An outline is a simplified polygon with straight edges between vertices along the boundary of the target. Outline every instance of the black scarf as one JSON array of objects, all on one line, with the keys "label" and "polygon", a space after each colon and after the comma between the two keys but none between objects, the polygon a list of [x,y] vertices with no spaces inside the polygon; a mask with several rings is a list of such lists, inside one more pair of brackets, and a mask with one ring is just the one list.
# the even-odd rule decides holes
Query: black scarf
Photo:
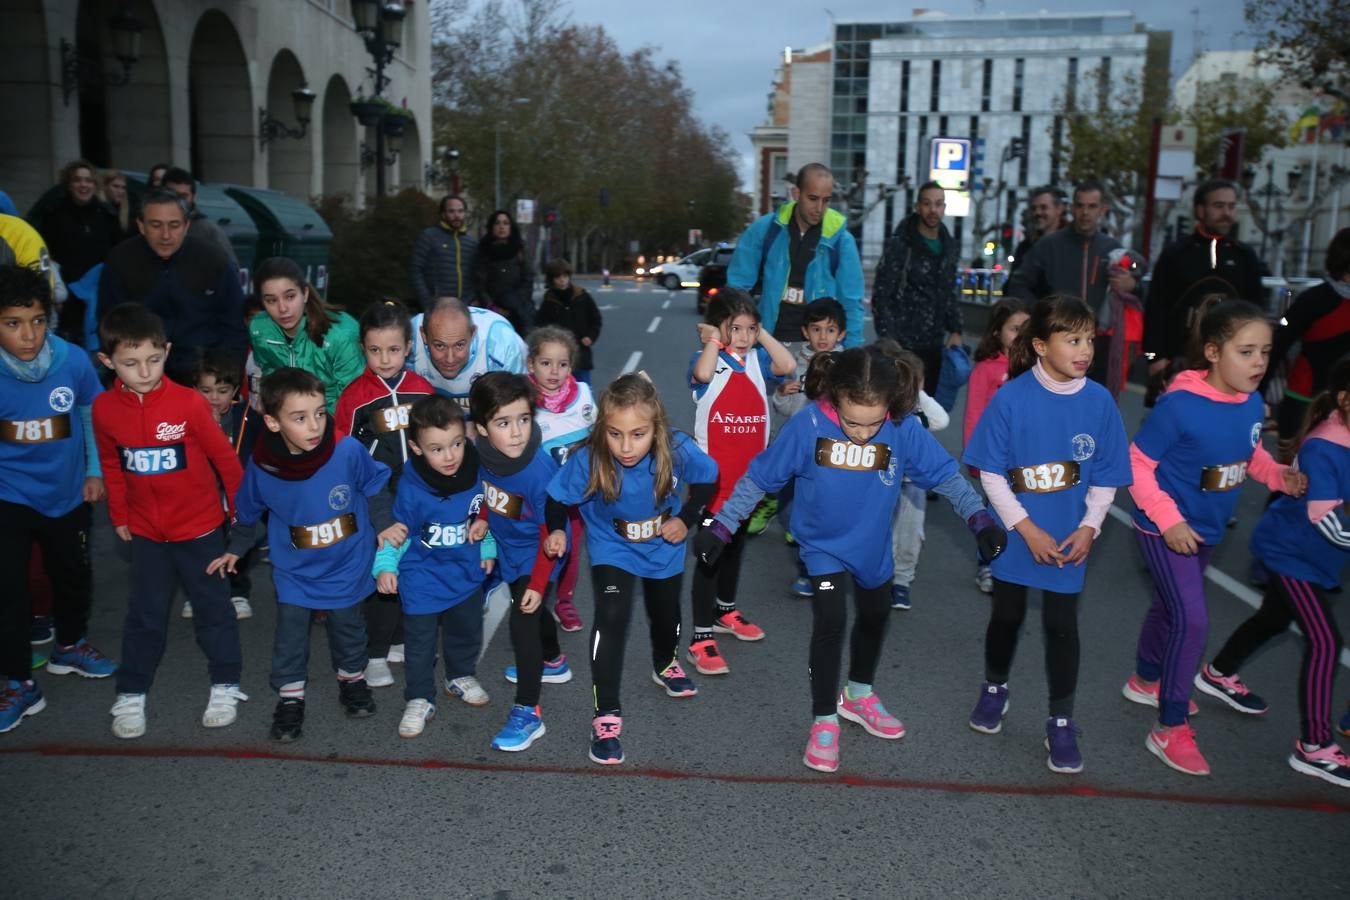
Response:
[{"label": "black scarf", "polygon": [[265,428],[254,447],[253,457],[255,462],[264,472],[287,481],[299,481],[308,479],[331,459],[336,443],[333,418],[329,415],[326,419],[325,431],[320,443],[315,449],[298,454],[292,453],[280,433]]},{"label": "black scarf", "polygon": [[479,452],[484,466],[490,473],[501,476],[508,476],[516,474],[526,468],[534,458],[542,442],[542,436],[538,423],[532,421],[530,438],[525,449],[518,458],[509,458],[494,448],[487,438],[482,439]]},{"label": "black scarf", "polygon": [[479,476],[479,457],[474,445],[466,440],[463,460],[455,473],[447,476],[436,471],[431,467],[422,454],[414,453],[410,459],[410,463],[419,477],[427,484],[433,494],[442,499],[477,487]]}]

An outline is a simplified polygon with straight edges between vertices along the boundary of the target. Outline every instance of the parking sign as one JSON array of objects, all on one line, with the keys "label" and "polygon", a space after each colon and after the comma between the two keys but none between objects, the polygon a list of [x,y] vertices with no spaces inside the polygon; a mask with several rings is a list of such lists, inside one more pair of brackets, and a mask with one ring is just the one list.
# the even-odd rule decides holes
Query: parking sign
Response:
[{"label": "parking sign", "polygon": [[972,161],[971,143],[968,139],[941,137],[931,139],[929,179],[941,185],[946,192],[947,214],[958,217],[968,215],[970,202],[969,186]]}]

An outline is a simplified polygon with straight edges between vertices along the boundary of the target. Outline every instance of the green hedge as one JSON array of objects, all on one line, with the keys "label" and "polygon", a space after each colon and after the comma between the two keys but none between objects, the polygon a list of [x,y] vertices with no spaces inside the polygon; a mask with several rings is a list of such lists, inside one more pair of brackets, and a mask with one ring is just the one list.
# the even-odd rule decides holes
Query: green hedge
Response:
[{"label": "green hedge", "polygon": [[379,199],[362,211],[353,210],[345,197],[323,197],[315,207],[333,232],[328,301],[344,308],[356,317],[371,303],[386,297],[400,298],[414,310],[417,306],[409,278],[409,264],[414,241],[420,230],[436,223],[437,201],[410,187],[395,195]]}]

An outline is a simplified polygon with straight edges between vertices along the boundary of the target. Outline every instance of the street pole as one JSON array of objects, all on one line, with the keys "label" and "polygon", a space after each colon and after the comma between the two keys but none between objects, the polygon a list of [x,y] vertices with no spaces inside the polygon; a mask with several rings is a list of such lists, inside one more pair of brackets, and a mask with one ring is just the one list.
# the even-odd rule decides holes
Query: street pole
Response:
[{"label": "street pole", "polygon": [[1321,135],[1319,129],[1315,134],[1314,152],[1312,161],[1307,202],[1307,208],[1304,213],[1304,225],[1301,248],[1299,274],[1307,274],[1309,266],[1314,220],[1316,216],[1317,188],[1320,160]]},{"label": "street pole", "polygon": [[1154,115],[1151,125],[1151,131],[1148,170],[1145,187],[1145,204],[1143,228],[1143,252],[1150,261],[1155,257],[1153,250],[1153,233],[1156,211],[1156,188],[1161,142],[1162,119]]},{"label": "street pole", "polygon": [[495,204],[494,209],[498,210],[502,209],[501,189],[501,130],[502,124],[499,120],[495,126],[494,180],[494,190]]}]

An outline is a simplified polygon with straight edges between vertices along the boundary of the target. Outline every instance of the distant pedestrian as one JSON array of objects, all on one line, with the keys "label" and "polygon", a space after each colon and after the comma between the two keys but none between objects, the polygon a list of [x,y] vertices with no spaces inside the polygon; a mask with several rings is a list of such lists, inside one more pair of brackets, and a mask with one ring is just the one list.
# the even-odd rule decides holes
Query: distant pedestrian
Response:
[{"label": "distant pedestrian", "polygon": [[421,311],[428,311],[438,297],[454,297],[468,304],[476,298],[475,270],[478,243],[469,233],[466,225],[467,205],[463,198],[452,194],[441,198],[438,224],[420,232],[414,244],[410,265],[410,280]]},{"label": "distant pedestrian", "polygon": [[1015,273],[1030,250],[1039,239],[1060,230],[1068,225],[1067,210],[1063,191],[1054,185],[1045,185],[1032,189],[1028,196],[1028,208],[1033,226],[1013,251],[1013,260],[1009,268],[1009,274]]},{"label": "distant pedestrian", "polygon": [[237,267],[238,261],[234,248],[228,237],[216,222],[197,207],[197,182],[189,171],[175,167],[167,170],[162,177],[162,185],[183,197],[188,204],[191,227],[189,238],[195,240],[206,240],[214,243]]},{"label": "distant pedestrian", "polygon": [[570,331],[577,343],[578,349],[573,373],[577,380],[589,384],[594,366],[592,347],[599,336],[603,323],[600,310],[590,294],[572,281],[573,269],[565,259],[555,257],[544,266],[547,288],[534,320],[536,326],[556,325]]},{"label": "distant pedestrian", "polygon": [[131,236],[135,233],[127,190],[126,176],[118,169],[105,169],[100,175],[100,197],[114,212],[117,218],[120,235],[119,241]]},{"label": "distant pedestrian", "polygon": [[529,260],[524,242],[512,217],[504,210],[497,210],[489,218],[487,227],[478,245],[475,268],[476,294],[480,305],[498,312],[509,320],[518,333],[523,336],[532,324],[534,312],[533,301],[534,272]]}]

